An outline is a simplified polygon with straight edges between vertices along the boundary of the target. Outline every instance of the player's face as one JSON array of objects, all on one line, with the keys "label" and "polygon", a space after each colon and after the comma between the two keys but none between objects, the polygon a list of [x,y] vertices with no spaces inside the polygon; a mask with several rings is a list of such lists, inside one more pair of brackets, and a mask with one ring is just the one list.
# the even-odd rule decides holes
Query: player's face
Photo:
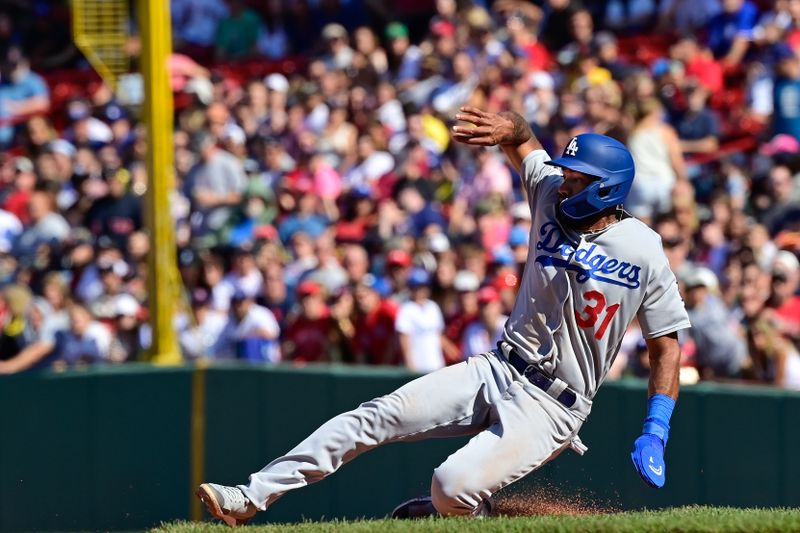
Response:
[{"label": "player's face", "polygon": [[585,189],[595,178],[584,173],[564,168],[563,171],[564,180],[558,190],[559,197],[562,201],[579,193]]}]

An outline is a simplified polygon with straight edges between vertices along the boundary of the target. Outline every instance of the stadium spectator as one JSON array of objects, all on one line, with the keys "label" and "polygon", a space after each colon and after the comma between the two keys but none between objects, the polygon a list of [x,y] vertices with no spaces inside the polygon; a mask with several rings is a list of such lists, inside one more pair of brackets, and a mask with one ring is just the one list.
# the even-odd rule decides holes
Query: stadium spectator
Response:
[{"label": "stadium spectator", "polygon": [[747,52],[753,36],[753,31],[758,19],[758,8],[749,0],[722,0],[722,11],[709,20],[707,27],[708,33],[708,44],[716,57],[722,60],[725,65],[732,66],[739,64]]},{"label": "stadium spectator", "polygon": [[[426,362],[430,367],[463,359],[464,328],[496,303],[480,306],[477,290],[498,292],[501,313],[509,313],[526,260],[532,218],[519,178],[493,152],[451,145],[448,129],[459,101],[497,111],[512,109],[523,112],[550,153],[560,153],[578,132],[598,131],[626,141],[637,155],[638,185],[655,199],[631,208],[660,233],[670,264],[682,281],[703,267],[717,276],[718,292],[701,283],[685,289],[697,321],[697,338],[682,338],[687,361],[707,376],[716,374],[778,384],[791,383],[798,339],[796,259],[800,249],[797,174],[800,149],[796,115],[799,27],[796,1],[767,4],[750,0],[665,0],[657,4],[639,0],[523,2],[518,0],[396,3],[389,12],[373,2],[316,2],[172,1],[176,54],[169,60],[176,107],[174,140],[177,187],[169,202],[177,233],[180,271],[190,306],[177,323],[183,356],[275,361],[302,309],[319,318],[312,358],[381,364],[407,364],[395,330],[399,307],[418,300],[444,317],[444,334]],[[73,299],[117,332],[103,360],[132,361],[146,346],[148,231],[141,227],[140,202],[147,189],[145,132],[135,110],[73,61],[70,73],[44,71],[45,64],[72,60],[66,46],[62,57],[41,58],[64,37],[59,29],[50,41],[11,40],[0,80],[0,109],[8,94],[32,105],[33,115],[16,116],[14,128],[0,115],[5,150],[0,166],[0,287],[23,285],[33,293],[25,313],[31,341],[11,359],[0,361],[0,373],[52,365],[57,335],[71,329],[66,302]],[[634,327],[612,375],[646,374],[647,353]],[[742,369],[707,369],[740,353],[743,327],[749,335]],[[9,20],[11,32],[63,21],[45,12],[41,21]],[[430,296],[408,279],[418,267],[431,274]],[[26,65],[31,55],[47,83]],[[107,265],[126,265],[123,277]],[[488,326],[471,338],[488,338]],[[322,289],[310,295],[309,282]]]},{"label": "stadium spectator", "polygon": [[[241,291],[237,291],[231,297],[228,318],[211,350],[214,358],[221,359],[237,359],[255,363],[275,363],[281,360],[281,351],[279,342],[280,328],[273,314],[267,309],[255,303],[252,297]],[[216,326],[206,325],[206,329],[211,326],[212,335]]]},{"label": "stadium spectator", "polygon": [[64,367],[105,362],[109,362],[112,339],[112,334],[108,327],[94,319],[90,311],[84,305],[74,302],[68,307],[69,321],[69,328],[56,332],[53,352],[50,356],[53,360],[53,366]]},{"label": "stadium spectator", "polygon": [[170,5],[175,49],[200,61],[206,61],[212,57],[214,41],[219,24],[228,14],[228,8],[223,0],[171,0]]},{"label": "stadium spectator", "polygon": [[258,41],[261,25],[258,15],[246,6],[244,0],[226,0],[228,14],[219,20],[214,38],[215,56],[220,61],[235,60],[250,57],[256,50],[256,45]]},{"label": "stadium spectator", "polygon": [[367,274],[356,284],[354,292],[355,304],[355,318],[353,324],[353,332],[352,343],[354,355],[354,362],[361,364],[386,365],[400,365],[404,364],[400,348],[399,339],[395,331],[395,323],[398,311],[398,305],[385,297],[390,289],[389,281],[371,274]]},{"label": "stadium spectator", "polygon": [[508,316],[501,313],[502,306],[499,293],[493,286],[486,286],[478,291],[477,296],[479,307],[479,319],[473,321],[466,326],[463,335],[463,351],[465,359],[471,356],[487,352],[495,348],[501,337]]},{"label": "stadium spectator", "polygon": [[773,93],[774,110],[773,129],[774,134],[786,134],[796,139],[800,139],[800,113],[797,105],[792,104],[800,97],[800,60],[797,56],[797,52],[787,48],[783,48],[778,55],[779,59]]},{"label": "stadium spectator", "polygon": [[430,290],[430,275],[424,269],[416,268],[408,275],[408,285],[410,292],[410,299],[400,305],[395,322],[395,329],[398,333],[403,359],[406,367],[416,372],[429,372],[445,366],[444,356],[442,350],[442,336],[444,329],[444,321],[439,307],[429,298]]},{"label": "stadium spectator", "polygon": [[296,292],[299,302],[299,308],[289,315],[283,342],[282,350],[285,358],[298,363],[319,362],[328,362],[335,360],[332,356],[332,350],[334,338],[334,323],[326,303],[325,288],[313,281],[304,281],[297,286]]},{"label": "stadium spectator", "polygon": [[741,326],[719,298],[719,284],[716,276],[710,269],[703,267],[696,267],[682,279],[686,294],[684,299],[692,324],[689,334],[694,341],[696,348],[695,354],[698,370],[703,378],[738,378],[747,361],[747,347]]},{"label": "stadium spectator", "polygon": [[637,168],[637,179],[626,204],[633,214],[649,221],[656,215],[668,212],[671,207],[671,193],[676,182],[688,179],[678,137],[673,127],[664,122],[664,107],[656,98],[650,98],[636,103],[635,115],[636,123],[628,141]]},{"label": "stadium spectator", "polygon": [[47,85],[42,77],[31,70],[28,60],[19,47],[13,46],[5,50],[0,50],[3,55],[0,59],[0,148],[6,148],[13,140],[16,124],[25,117],[36,114],[46,112],[50,106],[50,94]]}]

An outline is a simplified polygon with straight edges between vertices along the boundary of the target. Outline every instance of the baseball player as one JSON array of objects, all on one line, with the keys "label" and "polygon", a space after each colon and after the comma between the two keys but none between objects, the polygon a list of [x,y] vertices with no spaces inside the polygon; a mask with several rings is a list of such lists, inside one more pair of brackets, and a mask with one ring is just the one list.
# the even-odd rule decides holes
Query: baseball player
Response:
[{"label": "baseball player", "polygon": [[634,162],[624,144],[605,136],[589,133],[573,137],[559,159],[551,160],[520,115],[510,112],[495,114],[466,106],[455,118],[467,124],[453,126],[453,139],[473,146],[499,146],[523,178],[532,215],[529,255],[516,302],[496,349],[421,377],[388,394],[331,419],[285,455],[250,476],[248,483],[233,487],[204,483],[197,493],[212,514],[230,525],[244,523],[259,510],[265,510],[286,492],[320,480],[360,454],[384,443],[469,434],[473,438],[433,471],[429,496],[407,501],[394,510],[393,517],[490,514],[493,493],[537,469],[569,447],[581,454],[587,449],[577,436],[592,407],[592,400],[612,364],[628,324],[637,316],[647,343],[651,367],[647,413],[641,434],[633,444],[632,459],[634,468],[648,485],[662,488],[666,478],[664,454],[672,411],[677,397],[680,351],[676,333],[690,324],[658,235],[621,208],[634,178]]}]

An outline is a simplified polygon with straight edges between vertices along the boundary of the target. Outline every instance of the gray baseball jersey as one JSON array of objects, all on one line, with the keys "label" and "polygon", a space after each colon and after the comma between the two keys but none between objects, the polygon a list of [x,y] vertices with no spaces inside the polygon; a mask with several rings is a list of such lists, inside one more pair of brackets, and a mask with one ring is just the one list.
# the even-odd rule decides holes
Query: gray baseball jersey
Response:
[{"label": "gray baseball jersey", "polygon": [[590,401],[613,361],[628,323],[637,315],[646,337],[656,337],[690,325],[658,236],[636,219],[624,219],[593,235],[583,235],[561,228],[556,218],[560,173],[545,164],[549,156],[538,150],[524,158],[523,169],[533,215],[533,223],[529,258],[515,307],[504,329],[504,339],[530,361],[538,362],[583,395],[569,408],[538,387],[494,350],[421,377],[384,396],[365,403],[326,422],[293,449],[250,476],[249,483],[237,486],[260,509],[265,509],[286,492],[318,481],[361,453],[388,442],[470,434],[474,437],[433,472],[430,492],[434,506],[442,515],[474,514],[486,497],[545,464],[570,446],[581,454],[584,448],[577,435],[592,406]]},{"label": "gray baseball jersey", "polygon": [[522,171],[532,213],[532,222],[529,255],[514,308],[504,329],[504,339],[516,348],[520,355],[567,382],[573,388],[591,400],[604,379],[615,358],[628,325],[637,315],[645,338],[653,338],[689,327],[689,319],[679,292],[676,279],[663,252],[660,236],[636,218],[626,218],[594,234],[582,234],[560,226],[557,217],[558,189],[562,181],[561,170],[545,164],[550,158],[544,150],[538,150],[527,155],[523,161]]}]

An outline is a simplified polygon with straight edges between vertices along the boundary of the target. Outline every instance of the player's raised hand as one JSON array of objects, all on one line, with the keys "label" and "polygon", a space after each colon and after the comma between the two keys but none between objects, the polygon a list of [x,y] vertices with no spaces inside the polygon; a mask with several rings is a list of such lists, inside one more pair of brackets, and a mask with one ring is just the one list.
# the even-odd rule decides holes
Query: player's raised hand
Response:
[{"label": "player's raised hand", "polygon": [[460,112],[455,115],[456,120],[465,122],[470,125],[457,125],[452,128],[453,138],[457,141],[467,144],[482,146],[488,146],[512,144],[520,144],[526,141],[530,136],[527,124],[520,116],[514,113],[489,113],[474,107],[465,106],[460,108]]}]

